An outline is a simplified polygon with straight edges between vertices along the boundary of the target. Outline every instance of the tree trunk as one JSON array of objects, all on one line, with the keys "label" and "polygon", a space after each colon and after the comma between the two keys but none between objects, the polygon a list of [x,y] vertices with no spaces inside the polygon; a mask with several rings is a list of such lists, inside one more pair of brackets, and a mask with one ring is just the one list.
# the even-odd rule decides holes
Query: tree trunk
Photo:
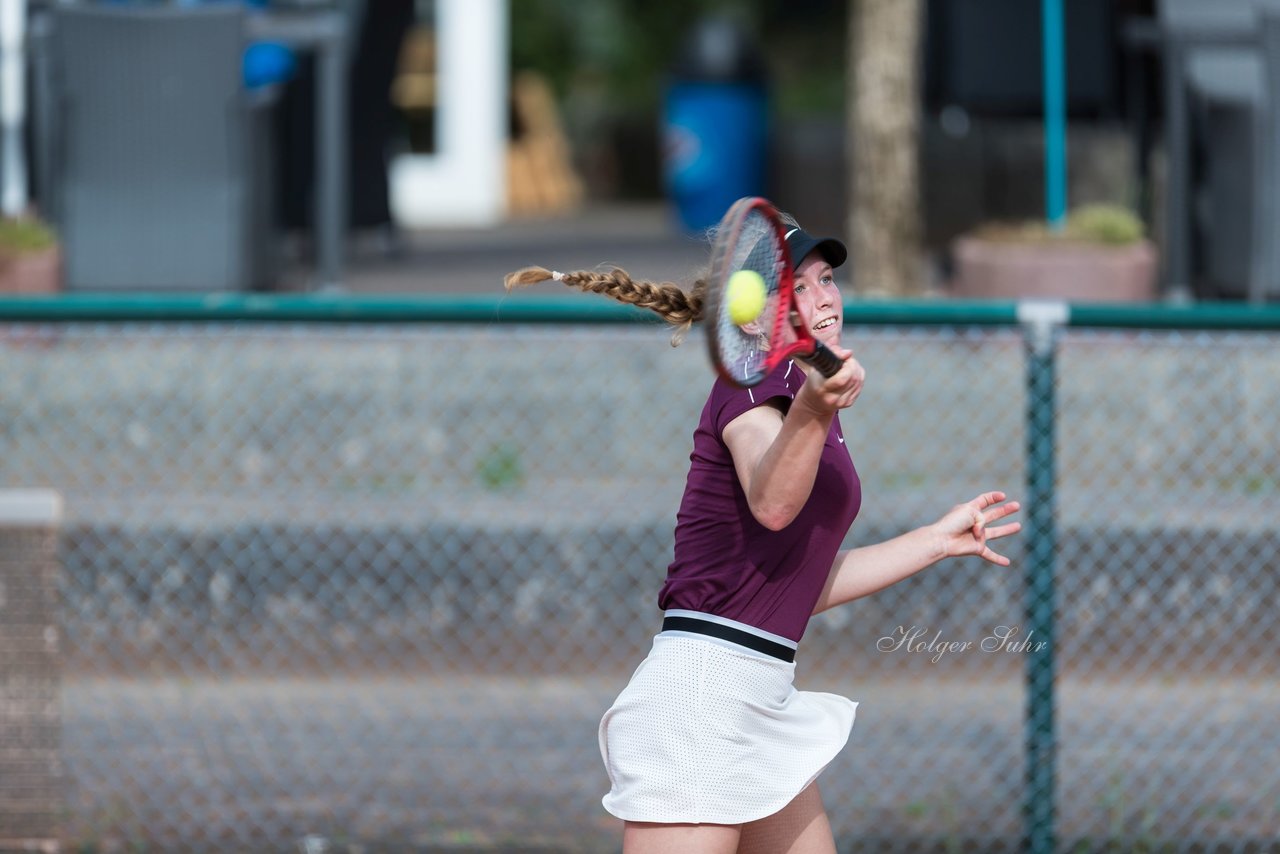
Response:
[{"label": "tree trunk", "polygon": [[863,294],[909,296],[922,294],[926,284],[923,277],[919,175],[920,89],[919,79],[922,0],[851,0],[849,24],[848,148],[847,161],[850,165],[850,207],[847,223],[851,249],[855,290]]}]

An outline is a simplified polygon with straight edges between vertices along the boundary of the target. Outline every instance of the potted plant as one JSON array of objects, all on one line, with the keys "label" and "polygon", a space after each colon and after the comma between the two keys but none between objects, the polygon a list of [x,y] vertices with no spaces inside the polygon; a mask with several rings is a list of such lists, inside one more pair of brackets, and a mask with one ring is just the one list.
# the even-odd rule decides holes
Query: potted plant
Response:
[{"label": "potted plant", "polygon": [[954,276],[950,284],[951,294],[963,298],[1053,298],[1074,301],[1151,301],[1156,295],[1157,254],[1138,216],[1118,205],[1098,204],[1080,207],[1068,214],[1064,227],[1056,231],[1043,222],[987,225],[957,238],[952,245]]},{"label": "potted plant", "polygon": [[57,238],[52,229],[35,217],[0,218],[0,293],[50,293],[58,291],[61,285],[61,259]]}]

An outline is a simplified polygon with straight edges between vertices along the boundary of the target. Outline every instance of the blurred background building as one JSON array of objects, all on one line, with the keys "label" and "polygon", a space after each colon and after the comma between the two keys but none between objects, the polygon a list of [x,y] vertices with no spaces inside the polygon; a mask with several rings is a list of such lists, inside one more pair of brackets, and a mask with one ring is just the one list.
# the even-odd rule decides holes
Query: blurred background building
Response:
[{"label": "blurred background building", "polygon": [[[815,230],[848,234],[856,176],[851,176],[850,73],[859,11],[874,0],[703,0],[677,4],[504,0],[257,0],[66,2],[33,0],[3,19],[10,99],[25,94],[6,114],[22,142],[4,149],[7,212],[38,211],[58,234],[67,289],[285,289],[350,286],[352,248],[372,246],[393,255],[426,233],[556,218],[610,205],[665,205],[674,230],[696,233],[737,195],[765,194]],[[1271,67],[1277,61],[1266,40],[1269,0],[1073,0],[1064,7],[1068,192],[1073,207],[1103,203],[1135,214],[1160,251],[1161,294],[1208,299],[1269,298],[1280,290],[1268,245],[1276,220]],[[904,43],[917,56],[918,199],[923,288],[946,292],[956,238],[986,224],[1044,218],[1046,165],[1042,3],[1025,0],[920,0],[917,41]]]}]

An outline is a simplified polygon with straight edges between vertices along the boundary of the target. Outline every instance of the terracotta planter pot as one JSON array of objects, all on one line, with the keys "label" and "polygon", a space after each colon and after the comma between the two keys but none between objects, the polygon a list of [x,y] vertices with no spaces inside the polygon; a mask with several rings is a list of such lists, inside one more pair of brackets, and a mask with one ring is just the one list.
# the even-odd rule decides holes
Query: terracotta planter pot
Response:
[{"label": "terracotta planter pot", "polygon": [[61,253],[56,247],[44,251],[20,254],[0,254],[0,293],[30,294],[53,293],[61,290]]},{"label": "terracotta planter pot", "polygon": [[1050,298],[1084,302],[1107,301],[1152,301],[1156,295],[1157,252],[1149,241],[1120,246],[1065,242],[1058,244],[989,240],[965,235],[953,243],[954,276],[949,289],[958,298],[994,298],[999,299]]}]

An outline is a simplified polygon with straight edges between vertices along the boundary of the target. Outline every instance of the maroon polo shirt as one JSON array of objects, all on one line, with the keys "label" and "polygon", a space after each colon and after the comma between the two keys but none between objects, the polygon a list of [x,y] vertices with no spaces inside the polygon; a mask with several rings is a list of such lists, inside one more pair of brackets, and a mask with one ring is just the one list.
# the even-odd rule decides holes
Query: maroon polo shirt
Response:
[{"label": "maroon polo shirt", "polygon": [[696,429],[686,486],[677,517],[674,558],[658,598],[661,609],[685,609],[723,616],[799,642],[844,538],[861,505],[861,483],[845,445],[838,415],[833,418],[809,499],[795,519],[782,531],[772,532],[754,519],[721,432],[727,424],[743,413],[774,399],[786,410],[805,381],[805,373],[793,362],[787,361],[752,389],[739,389],[718,378],[711,391]]}]

